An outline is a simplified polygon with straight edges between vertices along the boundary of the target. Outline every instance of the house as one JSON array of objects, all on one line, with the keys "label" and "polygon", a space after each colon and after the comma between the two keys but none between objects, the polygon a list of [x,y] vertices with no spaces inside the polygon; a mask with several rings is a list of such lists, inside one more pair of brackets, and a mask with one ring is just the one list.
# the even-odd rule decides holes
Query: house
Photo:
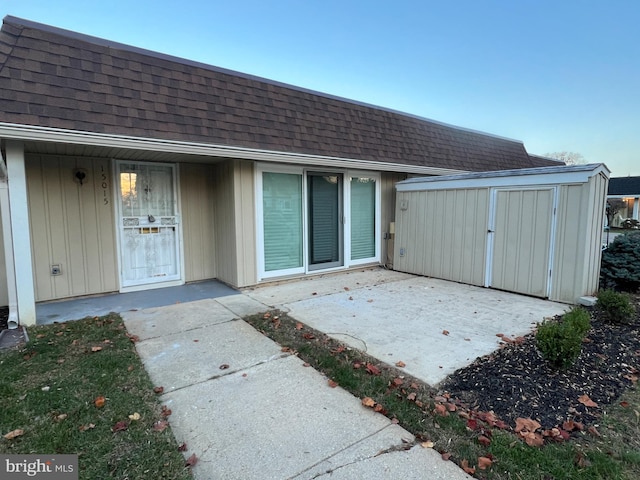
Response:
[{"label": "house", "polygon": [[612,227],[621,227],[625,219],[640,220],[639,214],[640,196],[640,176],[629,176],[627,177],[616,177],[610,178],[607,197],[607,200],[614,199],[619,199],[623,201],[623,206],[617,213],[612,220]]},{"label": "house", "polygon": [[410,177],[560,165],[557,161],[530,156],[521,142],[457,127],[398,112],[7,16],[0,31],[0,135],[2,159],[0,163],[0,199],[6,280],[0,291],[11,310],[10,323],[34,324],[36,302],[86,295],[164,287],[213,278],[239,288],[274,279],[387,263],[387,240],[395,213],[395,183]]}]

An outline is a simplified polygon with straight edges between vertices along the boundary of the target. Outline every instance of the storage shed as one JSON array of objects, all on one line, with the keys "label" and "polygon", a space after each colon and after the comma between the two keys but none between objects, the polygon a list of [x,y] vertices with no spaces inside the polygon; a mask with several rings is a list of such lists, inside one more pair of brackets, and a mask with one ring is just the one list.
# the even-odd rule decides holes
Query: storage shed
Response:
[{"label": "storage shed", "polygon": [[590,164],[487,172],[409,179],[396,184],[397,194],[394,251],[394,270],[530,295],[568,303],[576,303],[581,296],[593,295],[598,289],[602,237],[607,189],[610,172],[604,164]]}]

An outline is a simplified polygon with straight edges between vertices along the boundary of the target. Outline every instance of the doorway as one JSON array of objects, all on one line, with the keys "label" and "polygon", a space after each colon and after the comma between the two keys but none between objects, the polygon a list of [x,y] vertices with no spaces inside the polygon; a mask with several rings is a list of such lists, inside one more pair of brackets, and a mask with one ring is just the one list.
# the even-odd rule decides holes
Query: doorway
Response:
[{"label": "doorway", "polygon": [[343,190],[343,173],[334,173],[307,172],[308,211],[308,267],[310,271],[344,266],[343,251],[344,225]]}]

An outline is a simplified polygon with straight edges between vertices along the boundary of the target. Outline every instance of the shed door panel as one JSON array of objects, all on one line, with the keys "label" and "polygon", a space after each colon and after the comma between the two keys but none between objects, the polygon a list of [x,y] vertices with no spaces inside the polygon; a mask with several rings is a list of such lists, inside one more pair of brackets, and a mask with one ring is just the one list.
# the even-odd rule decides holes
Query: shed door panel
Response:
[{"label": "shed door panel", "polygon": [[548,297],[549,264],[554,195],[554,189],[537,189],[535,190],[498,190],[496,195],[491,287],[541,297]]}]

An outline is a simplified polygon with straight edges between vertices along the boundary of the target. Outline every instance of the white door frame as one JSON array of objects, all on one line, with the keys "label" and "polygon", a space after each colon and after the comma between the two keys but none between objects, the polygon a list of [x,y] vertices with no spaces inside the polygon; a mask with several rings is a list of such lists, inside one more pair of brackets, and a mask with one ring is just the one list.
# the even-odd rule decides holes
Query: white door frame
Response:
[{"label": "white door frame", "polygon": [[549,257],[547,269],[547,285],[545,298],[549,298],[551,294],[553,275],[552,276],[555,248],[555,244],[557,224],[557,211],[559,196],[559,190],[558,186],[550,185],[531,185],[533,186],[490,188],[488,221],[487,234],[485,276],[484,287],[490,288],[492,283],[494,248],[495,240],[496,206],[498,192],[509,191],[536,190],[553,190],[553,208],[551,222],[550,234]]},{"label": "white door frame", "polygon": [[[181,212],[179,172],[179,164],[174,163],[156,162],[144,162],[114,159],[112,160],[113,182],[113,199],[115,207],[115,216],[118,277],[119,292],[123,293],[183,285],[185,281],[183,237],[183,232],[181,218]],[[171,167],[173,172],[173,191],[175,192],[174,205],[176,222],[175,226],[176,230],[176,260],[178,263],[177,269],[179,278],[167,281],[163,281],[129,286],[123,286],[122,243],[122,230],[121,221],[122,217],[120,183],[119,173],[121,164],[133,164],[166,166]]]}]

